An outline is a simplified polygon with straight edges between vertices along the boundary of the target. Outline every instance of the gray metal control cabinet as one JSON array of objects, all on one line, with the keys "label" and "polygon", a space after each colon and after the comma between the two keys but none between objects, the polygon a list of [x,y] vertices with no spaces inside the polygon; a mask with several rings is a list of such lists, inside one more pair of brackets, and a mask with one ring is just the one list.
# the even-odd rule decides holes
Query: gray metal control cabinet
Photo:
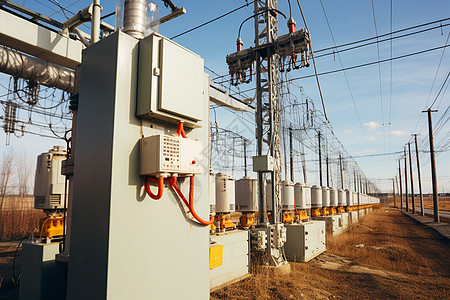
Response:
[{"label": "gray metal control cabinet", "polygon": [[286,256],[289,261],[303,262],[307,262],[326,251],[325,225],[325,221],[312,221],[299,224],[286,224],[287,234],[287,240],[284,246]]},{"label": "gray metal control cabinet", "polygon": [[139,67],[137,99],[137,116],[153,119],[157,119],[175,123],[183,120],[188,127],[198,127],[200,122],[205,120],[205,107],[198,101],[193,100],[204,97],[208,90],[204,91],[204,68],[203,59],[194,53],[158,34],[154,33],[141,41],[139,48]]},{"label": "gray metal control cabinet", "polygon": [[[139,174],[140,138],[158,134],[173,135],[177,132],[177,124],[160,119],[150,120],[136,118],[137,86],[139,70],[151,67],[139,61],[140,46],[144,45],[146,40],[140,41],[119,31],[84,50],[82,60],[75,156],[74,189],[68,268],[67,299],[209,299],[209,226],[203,226],[194,221],[179,197],[166,185],[161,199],[153,200],[144,192],[144,177]],[[194,93],[187,88],[191,78],[183,78],[185,82],[173,89],[180,89],[176,107],[164,106],[166,110],[196,106],[194,116],[187,109],[187,116],[202,120],[204,125],[187,131],[188,138],[200,140],[204,145],[208,145],[208,96],[209,80],[207,74],[195,72]],[[198,215],[206,221],[209,217],[208,180],[208,151],[205,151],[204,172],[195,176],[194,206]],[[189,189],[189,179],[179,179],[178,186],[186,196]],[[185,57],[187,65],[178,66],[182,69],[191,67],[193,58],[198,64],[201,59],[191,54]],[[170,43],[167,61],[173,54],[173,47],[179,47]],[[179,119],[178,114],[165,112],[172,120]],[[148,91],[150,98],[156,87],[152,85]],[[163,72],[168,79],[170,71],[166,68]],[[194,64],[197,70],[202,69],[203,65]],[[181,79],[174,74],[174,80]]]}]

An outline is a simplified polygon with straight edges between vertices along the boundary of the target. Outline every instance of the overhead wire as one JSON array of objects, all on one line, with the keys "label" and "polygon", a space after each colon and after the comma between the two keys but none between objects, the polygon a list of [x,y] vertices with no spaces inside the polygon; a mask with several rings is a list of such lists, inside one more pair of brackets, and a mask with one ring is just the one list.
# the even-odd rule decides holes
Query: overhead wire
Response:
[{"label": "overhead wire", "polygon": [[174,36],[169,39],[174,39],[191,32],[203,27],[216,21],[237,11],[238,11],[243,8],[247,7],[255,1],[250,1],[243,5],[225,13],[219,16],[205,22],[201,24],[189,29]]},{"label": "overhead wire", "polygon": [[[384,115],[383,98],[382,85],[381,66],[382,65],[378,64],[378,73],[380,98],[381,114],[382,122],[383,138],[383,142],[385,146],[385,126]],[[378,36],[378,31],[376,21],[375,11],[374,2],[375,1],[371,0],[372,11],[374,27],[375,29],[375,35]],[[378,38],[376,39],[377,53],[377,59],[380,60],[380,50]]]},{"label": "overhead wire", "polygon": [[[431,30],[440,29],[446,27],[450,25],[450,23],[445,24],[441,24],[433,27],[408,33],[390,38],[380,39],[380,38],[405,31],[430,25],[442,21],[449,20],[450,18],[435,21],[417,25],[410,27],[405,28],[377,36],[363,39],[339,45],[335,47],[329,47],[317,50],[315,50],[315,58],[317,58],[332,55],[336,55],[336,48],[341,48],[349,46],[366,42],[368,43],[363,44],[355,46],[340,50],[337,50],[340,53],[347,51],[352,50],[371,45],[377,43],[376,41],[369,42],[369,41],[378,39],[378,42],[392,41],[394,39],[402,38],[426,32]],[[214,81],[231,75],[229,74],[220,75],[212,79]],[[334,50],[324,54],[318,55],[316,53],[322,52],[329,50]]]},{"label": "overhead wire", "polygon": [[[324,116],[325,114],[325,119],[329,122],[326,112],[325,105],[319,80],[317,72],[313,49],[312,50],[311,36],[309,39],[309,43],[311,55],[312,56],[313,64],[315,75],[316,80],[319,92],[321,99],[323,110]],[[297,0],[298,6],[301,13],[301,15],[307,31],[309,32],[308,25],[307,27],[306,19],[303,13],[299,0]]]}]

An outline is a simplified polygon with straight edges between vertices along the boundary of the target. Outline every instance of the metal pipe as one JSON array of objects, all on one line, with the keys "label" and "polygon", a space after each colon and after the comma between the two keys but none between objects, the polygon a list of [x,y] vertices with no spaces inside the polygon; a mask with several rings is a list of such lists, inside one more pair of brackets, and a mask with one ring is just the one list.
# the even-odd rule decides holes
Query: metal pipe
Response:
[{"label": "metal pipe", "polygon": [[247,144],[247,143],[245,139],[244,140],[243,146],[244,150],[244,176],[247,177],[247,146],[246,148]]},{"label": "metal pipe", "polygon": [[289,129],[289,133],[290,149],[290,179],[294,184],[294,170],[293,153],[293,134],[291,126]]},{"label": "metal pipe", "polygon": [[321,151],[321,133],[319,130],[318,135],[318,148],[319,166],[319,180],[321,188],[323,186],[322,177],[322,168]]},{"label": "metal pipe", "polygon": [[342,161],[342,157],[340,153],[339,158],[340,171],[341,183],[341,189],[344,189],[344,181],[343,174]]},{"label": "metal pipe", "polygon": [[71,18],[64,22],[60,34],[67,37],[72,30],[77,27],[83,24],[84,23],[91,21],[92,17],[92,9],[93,5],[89,5],[89,6],[81,10]]},{"label": "metal pipe", "polygon": [[75,72],[64,68],[56,64],[50,63],[41,59],[26,55],[0,45],[0,72],[5,73],[14,77],[22,78],[28,80],[41,84],[45,86],[57,88],[70,93],[76,93],[75,82]]},{"label": "metal pipe", "polygon": [[146,0],[125,0],[124,4],[123,29],[124,32],[138,39],[143,39],[144,35],[146,19]]},{"label": "metal pipe", "polygon": [[99,41],[100,32],[101,12],[102,8],[100,5],[100,0],[94,0],[93,3],[93,7],[91,25],[91,45]]},{"label": "metal pipe", "polygon": [[90,43],[88,41],[85,37],[84,32],[83,32],[77,28],[75,28],[71,31],[78,35],[78,38],[79,36],[81,42],[87,47],[89,47]]}]

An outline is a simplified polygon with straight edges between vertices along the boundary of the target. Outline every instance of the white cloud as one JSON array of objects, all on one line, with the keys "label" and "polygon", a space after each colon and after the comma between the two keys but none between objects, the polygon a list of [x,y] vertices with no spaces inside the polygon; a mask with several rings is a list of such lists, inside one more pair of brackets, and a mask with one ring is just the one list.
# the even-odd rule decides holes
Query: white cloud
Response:
[{"label": "white cloud", "polygon": [[350,129],[348,129],[344,131],[344,133],[351,134],[352,132],[352,130]]},{"label": "white cloud", "polygon": [[371,122],[365,122],[364,125],[365,126],[369,128],[369,130],[374,130],[381,126],[381,124],[373,121],[369,121]]},{"label": "white cloud", "polygon": [[373,136],[368,136],[368,138],[370,141],[374,141],[377,139]]},{"label": "white cloud", "polygon": [[398,130],[392,130],[390,133],[391,135],[396,136],[405,136],[410,134],[406,131]]}]

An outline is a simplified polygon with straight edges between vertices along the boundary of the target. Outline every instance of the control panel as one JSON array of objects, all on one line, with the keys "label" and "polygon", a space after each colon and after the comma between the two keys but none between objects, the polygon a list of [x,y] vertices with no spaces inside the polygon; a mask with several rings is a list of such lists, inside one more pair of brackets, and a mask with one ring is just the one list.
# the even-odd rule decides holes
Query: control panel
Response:
[{"label": "control panel", "polygon": [[165,173],[182,175],[193,174],[198,174],[202,173],[202,167],[200,163],[203,159],[203,147],[200,141],[180,137],[160,134],[142,138],[140,144],[140,155],[141,159],[140,170],[140,174],[146,176],[157,175]]}]

